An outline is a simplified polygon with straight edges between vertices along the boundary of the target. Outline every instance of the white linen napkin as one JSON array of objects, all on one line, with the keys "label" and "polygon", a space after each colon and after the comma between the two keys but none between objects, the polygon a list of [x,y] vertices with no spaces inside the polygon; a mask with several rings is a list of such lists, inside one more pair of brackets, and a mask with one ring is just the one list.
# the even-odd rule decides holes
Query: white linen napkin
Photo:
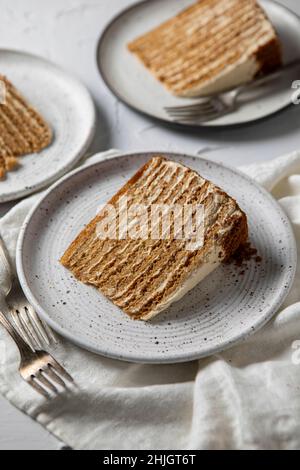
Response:
[{"label": "white linen napkin", "polygon": [[[68,445],[77,449],[298,449],[300,445],[300,272],[298,267],[295,284],[282,309],[266,327],[244,342],[223,353],[191,363],[172,365],[138,365],[103,358],[87,352],[63,340],[50,352],[61,361],[74,377],[79,387],[77,391],[67,397],[58,397],[51,402],[44,402],[17,374],[18,356],[16,348],[4,330],[0,327],[0,362],[1,366],[0,391],[10,402],[30,416]],[[292,221],[300,249],[300,151],[266,163],[248,167],[242,169],[274,193]],[[13,257],[17,236],[22,222],[28,211],[41,195],[35,195],[18,204],[0,221],[0,232]],[[95,155],[88,163],[92,163],[115,154],[115,152]]]}]

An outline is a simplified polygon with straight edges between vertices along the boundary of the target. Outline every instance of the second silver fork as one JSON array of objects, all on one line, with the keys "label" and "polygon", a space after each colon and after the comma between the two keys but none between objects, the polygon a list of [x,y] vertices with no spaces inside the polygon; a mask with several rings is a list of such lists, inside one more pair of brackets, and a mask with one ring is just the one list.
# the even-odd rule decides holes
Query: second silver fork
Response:
[{"label": "second silver fork", "polygon": [[228,91],[223,92],[210,96],[204,97],[197,99],[196,103],[176,106],[169,106],[164,108],[168,115],[176,122],[186,123],[187,124],[207,122],[219,118],[236,110],[238,103],[238,98],[243,92],[247,92],[251,90],[258,89],[264,85],[276,80],[290,70],[299,68],[300,64],[300,60],[298,59],[293,61],[270,74],[256,79],[252,81]]},{"label": "second silver fork", "polygon": [[12,284],[12,288],[6,299],[9,309],[9,316],[12,323],[20,334],[33,350],[42,348],[46,345],[49,346],[52,342],[57,344],[57,339],[54,333],[47,324],[40,319],[33,308],[27,300],[17,279],[14,278]]}]

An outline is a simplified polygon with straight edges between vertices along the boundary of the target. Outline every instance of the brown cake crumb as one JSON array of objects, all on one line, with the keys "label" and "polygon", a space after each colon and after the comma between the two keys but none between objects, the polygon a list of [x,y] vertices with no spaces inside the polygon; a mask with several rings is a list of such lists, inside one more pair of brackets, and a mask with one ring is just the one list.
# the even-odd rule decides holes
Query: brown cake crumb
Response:
[{"label": "brown cake crumb", "polygon": [[[11,171],[17,167],[19,163],[18,158],[11,156],[7,156],[3,157],[0,153],[0,180],[4,180],[6,175],[7,170],[8,171]],[[1,146],[1,142],[0,140],[0,144]],[[1,153],[1,149],[0,151]]]},{"label": "brown cake crumb", "polygon": [[7,171],[11,171],[17,167],[19,163],[19,160],[15,157],[9,157],[5,158],[5,163],[6,169]]},{"label": "brown cake crumb", "polygon": [[262,259],[262,257],[258,255],[257,249],[253,247],[252,247],[250,242],[246,242],[239,247],[230,258],[225,261],[226,264],[232,264],[238,268],[243,268],[243,269],[240,273],[240,275],[244,275],[245,273],[245,269],[244,269],[246,266],[249,261],[253,260],[257,263],[261,263]]}]

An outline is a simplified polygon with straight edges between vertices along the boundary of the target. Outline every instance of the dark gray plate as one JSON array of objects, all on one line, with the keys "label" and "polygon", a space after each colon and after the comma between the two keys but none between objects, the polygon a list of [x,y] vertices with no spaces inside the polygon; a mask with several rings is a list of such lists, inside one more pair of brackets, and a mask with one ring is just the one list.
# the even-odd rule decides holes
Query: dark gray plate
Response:
[{"label": "dark gray plate", "polygon": [[[190,4],[195,0],[163,0],[152,0],[138,3],[128,8],[111,21],[100,37],[97,49],[97,60],[100,73],[106,84],[115,96],[132,108],[144,114],[168,124],[175,124],[164,110],[165,106],[193,103],[193,100],[174,97],[156,80],[134,56],[128,52],[126,45],[131,40],[171,17]],[[262,119],[272,115],[291,105],[291,98],[294,91],[291,87],[293,81],[299,78],[294,69],[282,79],[266,86],[263,94],[261,93],[250,100],[244,100],[235,112],[204,124],[193,123],[189,125],[176,120],[176,124],[185,127],[217,127],[242,125]],[[300,20],[297,15],[278,3],[268,0],[261,0],[260,2],[280,35],[283,46],[284,61],[287,63],[300,57]]]}]

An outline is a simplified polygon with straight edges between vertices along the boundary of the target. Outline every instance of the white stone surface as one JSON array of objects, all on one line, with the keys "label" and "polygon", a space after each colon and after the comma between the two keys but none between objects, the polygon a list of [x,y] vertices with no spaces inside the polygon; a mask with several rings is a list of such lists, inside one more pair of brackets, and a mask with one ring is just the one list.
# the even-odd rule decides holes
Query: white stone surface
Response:
[{"label": "white stone surface", "polygon": [[[0,47],[20,49],[39,54],[59,64],[82,80],[88,87],[92,93],[98,108],[98,128],[96,138],[92,146],[92,151],[101,150],[112,147],[127,150],[151,150],[164,149],[189,153],[196,153],[206,148],[212,150],[208,155],[211,159],[235,166],[273,158],[300,148],[300,107],[295,107],[266,121],[239,129],[218,131],[200,130],[196,132],[179,131],[166,128],[130,110],[113,97],[102,82],[98,74],[95,57],[95,51],[98,38],[103,27],[110,18],[135,0],[33,0],[0,0],[1,23],[0,34]],[[57,449],[62,445],[35,423],[11,406],[7,401],[0,397],[0,449]],[[279,0],[284,4],[300,14],[300,0]],[[6,212],[12,204],[0,205],[0,215]]]}]

